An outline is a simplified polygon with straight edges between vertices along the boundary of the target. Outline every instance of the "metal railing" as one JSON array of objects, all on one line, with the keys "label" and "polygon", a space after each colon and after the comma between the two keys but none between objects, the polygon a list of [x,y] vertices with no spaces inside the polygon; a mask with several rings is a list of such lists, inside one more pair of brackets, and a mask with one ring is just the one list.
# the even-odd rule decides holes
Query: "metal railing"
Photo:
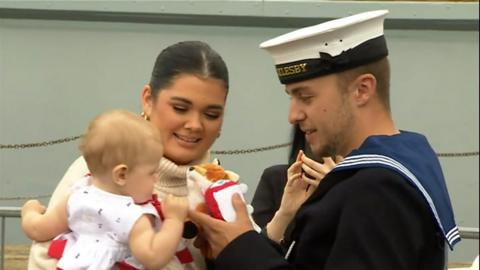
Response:
[{"label": "metal railing", "polygon": [[21,216],[21,208],[19,207],[0,207],[0,215],[1,221],[0,234],[1,238],[0,243],[1,247],[0,260],[0,270],[4,270],[4,266],[5,244],[5,222],[6,218],[20,218]]},{"label": "metal railing", "polygon": [[[1,239],[0,270],[4,270],[5,240],[5,222],[6,218],[21,218],[21,207],[0,207],[0,211],[1,225],[0,229]],[[461,238],[466,239],[479,239],[479,228],[467,227],[459,227],[460,234]]]}]

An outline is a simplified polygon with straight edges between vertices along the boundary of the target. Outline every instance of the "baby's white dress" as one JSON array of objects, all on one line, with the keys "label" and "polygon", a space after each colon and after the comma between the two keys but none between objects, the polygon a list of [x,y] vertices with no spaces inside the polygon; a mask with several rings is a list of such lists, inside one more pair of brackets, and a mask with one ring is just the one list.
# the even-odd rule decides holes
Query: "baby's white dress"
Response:
[{"label": "baby's white dress", "polygon": [[144,214],[154,215],[159,226],[158,214],[153,205],[149,203],[142,205],[136,205],[131,197],[118,195],[106,192],[88,184],[89,179],[85,178],[74,186],[68,201],[68,222],[71,232],[59,236],[60,239],[66,239],[67,243],[62,256],[58,263],[57,267],[66,270],[81,269],[96,270],[111,269],[118,262],[127,260],[128,264],[140,269],[144,268],[134,260],[128,246],[129,233],[137,220]]}]

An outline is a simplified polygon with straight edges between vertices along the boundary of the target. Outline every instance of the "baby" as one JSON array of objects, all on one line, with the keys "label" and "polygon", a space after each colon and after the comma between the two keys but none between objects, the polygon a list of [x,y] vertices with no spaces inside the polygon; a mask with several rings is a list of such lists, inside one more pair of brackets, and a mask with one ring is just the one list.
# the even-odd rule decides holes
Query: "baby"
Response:
[{"label": "baby", "polygon": [[162,200],[160,212],[149,202],[152,198],[154,185],[159,173],[158,166],[163,154],[163,148],[158,130],[135,114],[120,109],[101,114],[92,121],[81,141],[80,148],[91,174],[76,183],[69,194],[52,208],[47,209],[36,200],[27,201],[22,208],[22,227],[27,236],[33,240],[44,241],[54,238],[66,240],[66,244],[57,266],[61,269],[110,269],[115,266],[125,266],[129,269],[160,269],[172,259],[182,238],[183,224],[188,212],[188,202],[186,198],[168,195]]}]

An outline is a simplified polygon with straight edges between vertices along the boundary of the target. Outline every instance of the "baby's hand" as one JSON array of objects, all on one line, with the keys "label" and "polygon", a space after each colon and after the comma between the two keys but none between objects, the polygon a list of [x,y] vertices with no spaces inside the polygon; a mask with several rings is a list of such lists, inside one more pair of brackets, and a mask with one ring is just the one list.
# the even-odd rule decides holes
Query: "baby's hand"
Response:
[{"label": "baby's hand", "polygon": [[165,219],[175,219],[183,223],[186,218],[188,212],[188,208],[189,206],[187,197],[179,197],[169,194],[168,194],[164,200],[162,202],[162,211],[165,217]]},{"label": "baby's hand", "polygon": [[27,214],[33,212],[40,214],[41,214],[45,213],[46,209],[46,207],[41,204],[38,200],[29,200],[23,205],[21,213],[22,217],[23,217]]}]

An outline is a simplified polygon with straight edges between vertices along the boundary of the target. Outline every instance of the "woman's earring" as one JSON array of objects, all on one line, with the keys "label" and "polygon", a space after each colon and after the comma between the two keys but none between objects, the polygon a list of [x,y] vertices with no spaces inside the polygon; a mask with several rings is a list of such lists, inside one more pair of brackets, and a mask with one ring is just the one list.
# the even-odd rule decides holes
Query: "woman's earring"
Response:
[{"label": "woman's earring", "polygon": [[217,138],[219,138],[221,136],[221,132],[220,132],[217,134]]},{"label": "woman's earring", "polygon": [[141,117],[145,119],[147,121],[151,120],[150,119],[146,114],[147,113],[143,112],[141,113]]}]

